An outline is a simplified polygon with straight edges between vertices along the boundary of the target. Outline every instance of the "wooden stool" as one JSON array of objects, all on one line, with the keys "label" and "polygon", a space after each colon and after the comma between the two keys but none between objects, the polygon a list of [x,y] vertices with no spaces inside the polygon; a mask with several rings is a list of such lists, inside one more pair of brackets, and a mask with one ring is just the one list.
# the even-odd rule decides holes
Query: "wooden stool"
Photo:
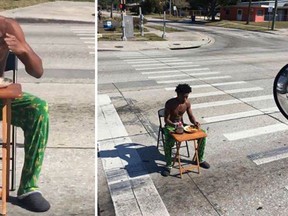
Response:
[{"label": "wooden stool", "polygon": [[7,211],[7,200],[9,196],[9,179],[10,171],[9,173],[10,167],[10,152],[11,120],[11,103],[12,99],[18,98],[22,96],[22,92],[21,85],[16,83],[14,83],[4,88],[0,88],[0,98],[3,102],[2,115],[3,119],[2,120],[2,137],[3,141],[2,148],[2,186],[0,195],[1,197],[1,205],[2,203],[1,213],[2,215],[6,215]]},{"label": "wooden stool", "polygon": [[[182,178],[182,173],[189,171],[196,168],[198,170],[198,174],[200,174],[200,163],[198,155],[198,145],[197,140],[203,138],[207,137],[207,134],[203,131],[200,128],[197,132],[191,133],[187,133],[185,132],[182,134],[171,133],[171,136],[175,139],[176,143],[176,154],[173,161],[173,167],[176,161],[177,161],[179,165],[179,169],[181,178]],[[196,159],[197,164],[184,167],[181,164],[181,160],[179,152],[181,144],[181,143],[185,141],[193,141],[194,143],[194,149],[195,153],[193,159],[194,160]]]}]

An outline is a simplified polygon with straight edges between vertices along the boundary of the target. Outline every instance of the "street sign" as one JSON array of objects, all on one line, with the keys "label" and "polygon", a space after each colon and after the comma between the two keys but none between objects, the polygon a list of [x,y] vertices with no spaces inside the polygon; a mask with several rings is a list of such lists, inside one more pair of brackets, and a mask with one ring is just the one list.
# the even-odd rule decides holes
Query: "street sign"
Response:
[{"label": "street sign", "polygon": [[268,13],[269,13],[273,12],[273,8],[275,7],[269,6],[268,9]]}]

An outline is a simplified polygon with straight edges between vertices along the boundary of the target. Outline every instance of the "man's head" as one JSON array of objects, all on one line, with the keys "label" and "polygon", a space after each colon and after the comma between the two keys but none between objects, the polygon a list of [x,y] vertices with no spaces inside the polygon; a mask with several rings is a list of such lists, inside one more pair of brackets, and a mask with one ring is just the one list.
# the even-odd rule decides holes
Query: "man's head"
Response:
[{"label": "man's head", "polygon": [[175,92],[177,93],[177,97],[180,102],[183,103],[188,99],[189,92],[190,94],[192,91],[191,87],[187,84],[180,84],[176,87]]}]

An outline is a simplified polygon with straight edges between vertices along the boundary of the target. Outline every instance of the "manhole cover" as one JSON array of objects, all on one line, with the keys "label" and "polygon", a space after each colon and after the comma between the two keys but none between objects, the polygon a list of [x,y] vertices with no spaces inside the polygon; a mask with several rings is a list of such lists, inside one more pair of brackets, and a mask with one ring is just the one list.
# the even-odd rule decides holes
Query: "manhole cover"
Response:
[{"label": "manhole cover", "polygon": [[179,43],[175,43],[172,45],[181,45]]},{"label": "manhole cover", "polygon": [[123,46],[115,46],[115,48],[123,48]]}]

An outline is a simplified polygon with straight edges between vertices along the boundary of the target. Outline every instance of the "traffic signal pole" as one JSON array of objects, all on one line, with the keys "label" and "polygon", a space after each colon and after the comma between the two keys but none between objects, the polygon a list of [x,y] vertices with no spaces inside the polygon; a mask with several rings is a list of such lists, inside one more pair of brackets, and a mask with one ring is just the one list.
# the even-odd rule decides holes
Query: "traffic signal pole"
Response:
[{"label": "traffic signal pole", "polygon": [[275,26],[276,16],[277,12],[277,8],[278,0],[275,0],[275,4],[273,14],[273,18],[272,23],[271,30],[274,30]]},{"label": "traffic signal pole", "polygon": [[125,1],[127,0],[121,0],[120,9],[121,9],[121,13],[122,27],[122,41],[127,41],[127,38],[125,32],[125,24],[124,17],[126,14],[126,8],[125,3],[126,3]]}]

